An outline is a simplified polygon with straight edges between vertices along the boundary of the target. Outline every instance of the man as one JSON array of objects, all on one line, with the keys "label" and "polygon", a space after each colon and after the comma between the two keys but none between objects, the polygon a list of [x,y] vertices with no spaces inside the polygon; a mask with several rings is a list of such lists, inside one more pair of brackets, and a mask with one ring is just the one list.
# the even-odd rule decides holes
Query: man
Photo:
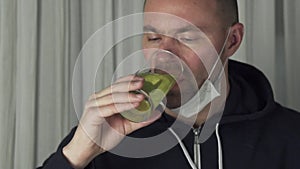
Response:
[{"label": "man", "polygon": [[[44,164],[42,168],[46,169],[53,168],[86,168],[90,169],[105,168],[174,168],[182,169],[195,168],[215,169],[219,168],[236,169],[244,168],[255,169],[263,169],[267,168],[274,169],[293,169],[300,168],[300,162],[298,158],[300,154],[300,114],[291,110],[282,107],[274,101],[272,91],[268,82],[261,72],[248,65],[228,60],[238,49],[243,37],[243,25],[238,22],[238,13],[236,0],[146,0],[144,12],[153,12],[169,14],[183,19],[201,29],[207,36],[218,53],[225,68],[228,94],[224,111],[220,124],[216,128],[216,135],[211,135],[204,143],[196,144],[197,131],[192,129],[182,140],[178,139],[179,144],[164,152],[151,157],[137,158],[124,157],[108,152],[117,147],[125,135],[140,137],[148,137],[167,130],[175,120],[176,114],[168,109],[161,115],[154,116],[147,121],[140,123],[133,123],[123,118],[120,113],[138,106],[145,96],[128,92],[141,89],[145,80],[140,77],[132,76],[124,77],[111,86],[91,96],[86,105],[84,113],[80,120],[80,124],[65,138],[57,150]],[[205,71],[203,63],[191,46],[184,42],[167,36],[164,28],[158,26],[152,18],[145,22],[146,32],[143,43],[144,48],[158,48],[172,52],[182,59],[190,68],[196,80],[197,86],[201,87],[209,76]],[[208,115],[209,104],[196,116],[194,127],[203,126]],[[174,98],[173,107],[181,106],[176,102],[176,88],[171,90]],[[176,138],[176,133],[170,130]]]}]

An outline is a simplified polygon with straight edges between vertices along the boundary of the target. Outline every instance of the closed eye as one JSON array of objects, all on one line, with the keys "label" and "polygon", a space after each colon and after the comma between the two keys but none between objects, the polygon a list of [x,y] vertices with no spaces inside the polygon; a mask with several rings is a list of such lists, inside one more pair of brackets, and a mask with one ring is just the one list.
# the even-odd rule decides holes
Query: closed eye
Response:
[{"label": "closed eye", "polygon": [[148,33],[147,38],[147,40],[151,42],[160,41],[162,39],[161,36],[161,35],[153,33]]},{"label": "closed eye", "polygon": [[198,43],[202,40],[204,39],[200,36],[194,35],[180,35],[176,37],[178,38],[177,39],[182,42],[185,43]]},{"label": "closed eye", "polygon": [[157,37],[153,38],[148,38],[148,41],[158,41],[162,39],[158,37]]},{"label": "closed eye", "polygon": [[185,42],[191,42],[197,40],[196,38],[181,38],[178,40]]}]

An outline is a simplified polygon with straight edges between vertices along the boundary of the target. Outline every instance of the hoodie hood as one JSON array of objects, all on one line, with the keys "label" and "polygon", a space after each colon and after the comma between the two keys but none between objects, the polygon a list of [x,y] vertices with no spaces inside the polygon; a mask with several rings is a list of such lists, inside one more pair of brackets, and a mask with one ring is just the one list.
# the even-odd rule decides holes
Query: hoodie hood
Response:
[{"label": "hoodie hood", "polygon": [[271,86],[269,82],[263,73],[254,67],[246,64],[231,60],[229,61],[228,70],[230,87],[230,91],[228,97],[226,101],[225,107],[221,121],[221,124],[240,121],[247,120],[251,120],[259,118],[271,112],[275,107],[275,103],[273,93]]}]

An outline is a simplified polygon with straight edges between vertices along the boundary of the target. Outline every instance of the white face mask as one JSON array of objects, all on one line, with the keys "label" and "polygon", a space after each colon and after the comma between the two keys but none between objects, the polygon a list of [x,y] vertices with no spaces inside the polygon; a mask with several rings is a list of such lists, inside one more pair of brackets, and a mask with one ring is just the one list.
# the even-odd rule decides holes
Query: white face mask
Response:
[{"label": "white face mask", "polygon": [[[220,96],[221,86],[219,80],[222,75],[224,72],[222,68],[219,74],[218,78],[215,80],[215,84],[210,80],[212,73],[215,69],[217,64],[219,61],[219,59],[217,59],[213,67],[210,72],[209,76],[208,77],[196,94],[186,103],[180,107],[173,109],[171,109],[171,111],[181,115],[184,117],[189,118],[197,114],[203,110],[209,103],[215,99],[215,98]],[[230,28],[226,38],[223,46],[218,58],[221,56],[225,48],[226,43],[229,37],[231,30]]]}]

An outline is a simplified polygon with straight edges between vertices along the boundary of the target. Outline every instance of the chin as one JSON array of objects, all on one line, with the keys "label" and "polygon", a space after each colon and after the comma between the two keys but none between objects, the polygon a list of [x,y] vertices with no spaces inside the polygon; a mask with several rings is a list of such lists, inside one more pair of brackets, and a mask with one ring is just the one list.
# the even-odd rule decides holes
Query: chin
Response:
[{"label": "chin", "polygon": [[177,89],[176,87],[171,89],[169,92],[166,97],[167,99],[167,107],[173,109],[171,108],[176,108],[181,106],[181,97],[180,90],[175,90],[178,89],[179,89],[177,85]]}]

